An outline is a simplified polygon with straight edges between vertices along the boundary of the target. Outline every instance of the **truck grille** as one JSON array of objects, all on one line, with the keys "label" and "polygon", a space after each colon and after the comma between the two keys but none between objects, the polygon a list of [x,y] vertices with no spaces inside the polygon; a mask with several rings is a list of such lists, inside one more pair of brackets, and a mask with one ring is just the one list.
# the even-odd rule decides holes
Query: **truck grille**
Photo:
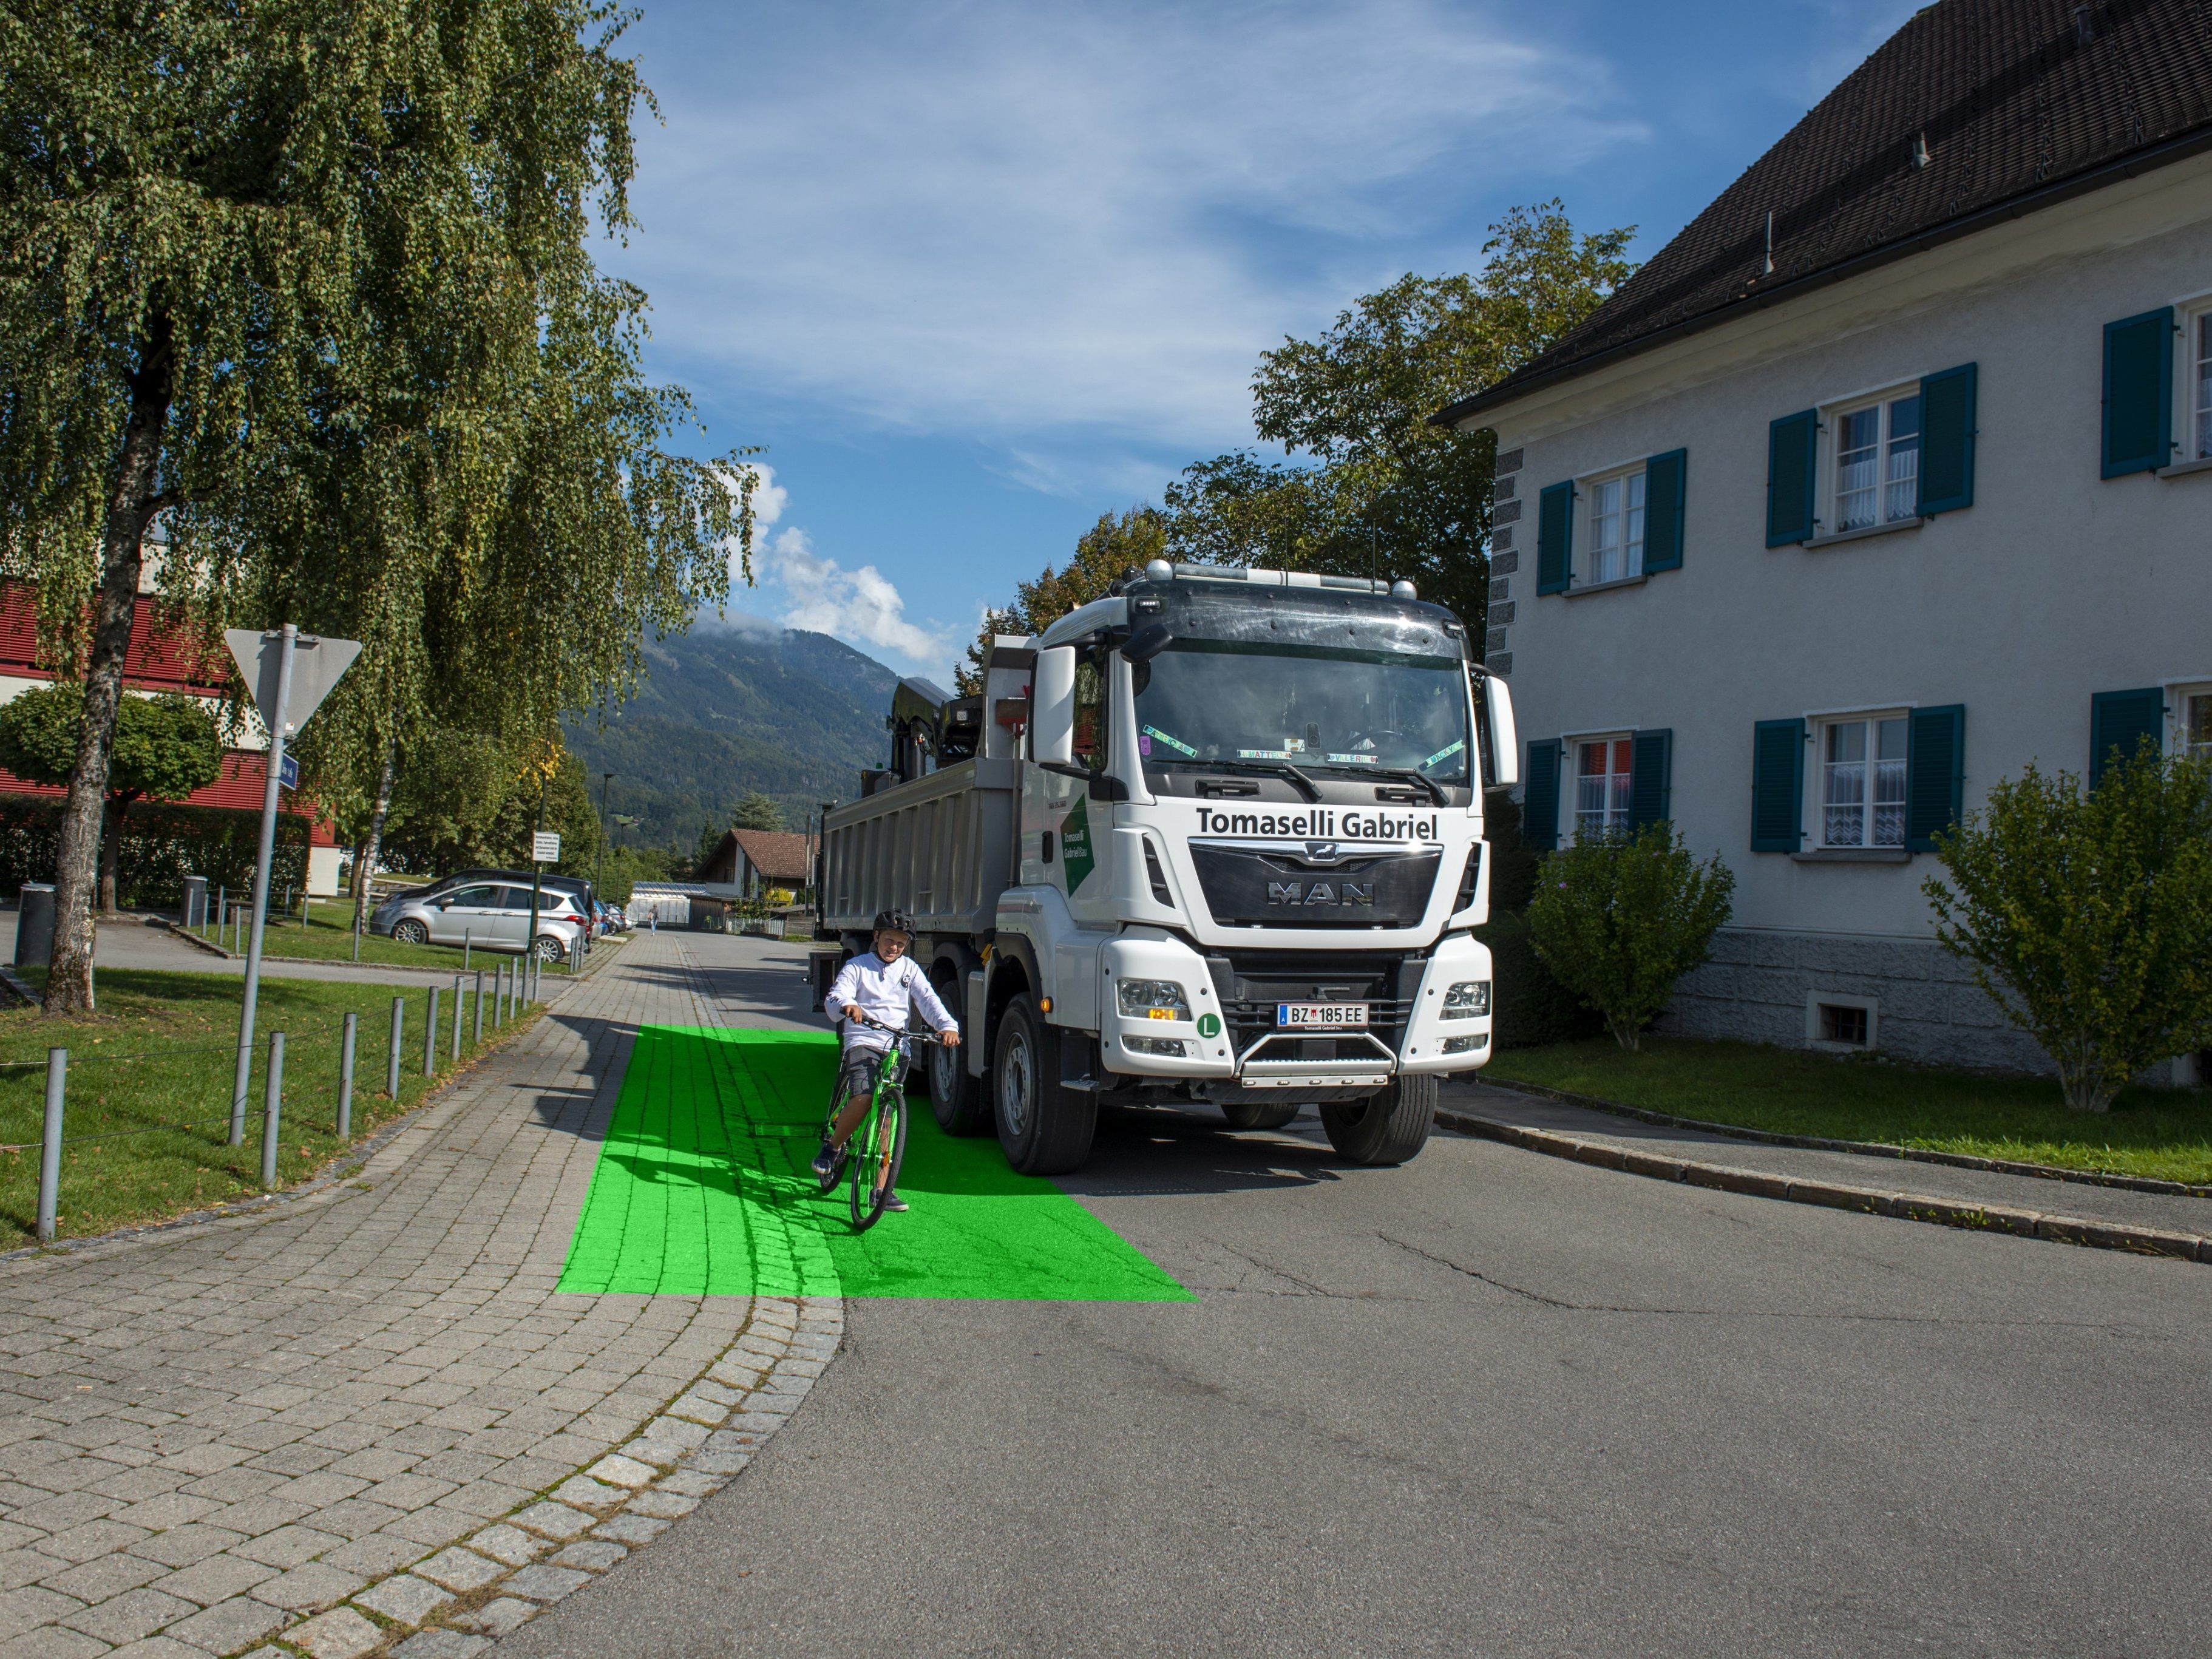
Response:
[{"label": "truck grille", "polygon": [[[1274,1030],[1277,1004],[1283,1001],[1364,1001],[1370,1010],[1367,1030],[1394,1051],[1399,1050],[1413,1009],[1413,997],[1400,994],[1417,990],[1424,965],[1422,957],[1380,953],[1348,959],[1331,952],[1279,951],[1238,951],[1208,955],[1207,962],[1223,1015],[1237,1053]],[[1318,1061],[1364,1060],[1373,1057],[1372,1046],[1349,1033],[1344,1036],[1317,1035],[1277,1042],[1267,1052],[1271,1059]]]},{"label": "truck grille", "polygon": [[1435,885],[1441,856],[1439,852],[1389,852],[1349,856],[1338,862],[1311,863],[1290,848],[1267,849],[1193,842],[1189,853],[1212,917],[1217,924],[1293,926],[1304,928],[1396,928],[1417,926],[1425,914]]}]

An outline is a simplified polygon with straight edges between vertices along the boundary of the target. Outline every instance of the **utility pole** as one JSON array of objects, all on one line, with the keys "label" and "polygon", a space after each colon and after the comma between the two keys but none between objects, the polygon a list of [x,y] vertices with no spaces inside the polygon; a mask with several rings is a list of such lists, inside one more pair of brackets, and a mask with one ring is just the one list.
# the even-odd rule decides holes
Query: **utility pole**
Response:
[{"label": "utility pole", "polygon": [[603,774],[603,793],[602,807],[603,833],[599,848],[595,855],[594,897],[605,892],[603,865],[606,842],[612,833],[610,809],[611,779],[618,774],[608,772]]}]

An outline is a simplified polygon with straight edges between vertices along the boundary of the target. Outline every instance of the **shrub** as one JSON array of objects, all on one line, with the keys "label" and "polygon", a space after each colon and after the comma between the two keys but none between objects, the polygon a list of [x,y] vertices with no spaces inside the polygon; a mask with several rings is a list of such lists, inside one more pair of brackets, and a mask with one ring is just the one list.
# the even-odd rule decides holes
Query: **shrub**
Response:
[{"label": "shrub", "polygon": [[1635,836],[1613,835],[1582,840],[1549,855],[1541,867],[1528,913],[1534,951],[1560,982],[1594,1006],[1624,1049],[1638,1050],[1642,1029],[1664,1007],[1681,975],[1708,959],[1712,937],[1729,915],[1735,878],[1716,854],[1702,865],[1691,856],[1671,823],[1650,823]]},{"label": "shrub", "polygon": [[1490,854],[1490,921],[1474,930],[1474,936],[1490,947],[1493,956],[1494,1042],[1499,1048],[1526,1048],[1583,1039],[1595,1035],[1601,1024],[1580,998],[1560,984],[1534,952],[1526,913],[1541,857],[1521,837],[1521,811],[1507,793],[1498,789],[1485,794],[1485,836]]},{"label": "shrub", "polygon": [[2046,779],[2034,766],[1991,787],[1985,807],[1936,842],[1949,881],[1931,876],[1923,885],[1936,915],[1938,940],[1972,966],[1975,981],[2055,1062],[2069,1106],[2101,1112],[2129,1079],[2154,1060],[2212,1043],[2212,763],[2142,752],[2107,769],[2094,793],[2085,793],[2072,773]]}]

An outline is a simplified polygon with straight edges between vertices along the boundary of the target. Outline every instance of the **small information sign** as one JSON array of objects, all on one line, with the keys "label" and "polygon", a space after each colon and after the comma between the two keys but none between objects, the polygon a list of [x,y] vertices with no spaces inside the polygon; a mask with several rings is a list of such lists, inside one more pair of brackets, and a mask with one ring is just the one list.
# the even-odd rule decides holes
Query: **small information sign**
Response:
[{"label": "small information sign", "polygon": [[558,832],[537,831],[533,836],[533,860],[543,863],[557,862],[560,857],[561,837]]}]

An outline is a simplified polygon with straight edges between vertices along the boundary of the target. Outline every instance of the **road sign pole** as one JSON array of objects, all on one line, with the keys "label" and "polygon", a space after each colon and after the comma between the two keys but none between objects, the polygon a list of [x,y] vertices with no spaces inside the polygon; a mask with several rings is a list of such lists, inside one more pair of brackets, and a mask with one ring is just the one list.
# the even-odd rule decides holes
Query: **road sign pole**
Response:
[{"label": "road sign pole", "polygon": [[283,624],[272,708],[262,710],[269,735],[258,860],[253,879],[251,927],[228,1138],[231,1146],[242,1145],[252,1060],[266,902],[270,887],[286,726],[286,714],[297,639],[297,627],[287,623]]}]

